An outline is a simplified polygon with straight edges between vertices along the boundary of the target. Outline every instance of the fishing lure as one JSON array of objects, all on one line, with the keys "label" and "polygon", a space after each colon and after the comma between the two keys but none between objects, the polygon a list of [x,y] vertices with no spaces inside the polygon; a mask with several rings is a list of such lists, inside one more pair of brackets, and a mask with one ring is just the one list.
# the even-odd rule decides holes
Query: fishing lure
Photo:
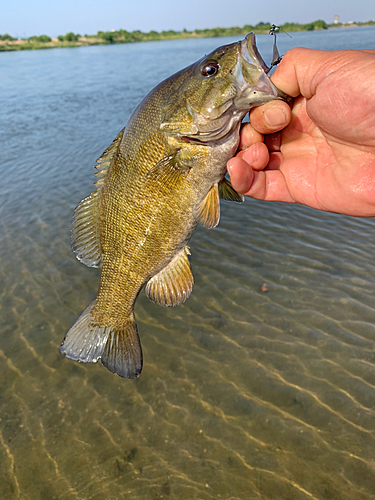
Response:
[{"label": "fishing lure", "polygon": [[291,38],[293,38],[279,26],[272,24],[270,29],[269,32],[270,35],[274,36],[273,53],[273,57],[269,70],[270,71],[273,67],[278,65],[281,61],[283,56],[280,56],[277,46],[276,41],[276,35],[279,31],[283,31],[286,34]]}]

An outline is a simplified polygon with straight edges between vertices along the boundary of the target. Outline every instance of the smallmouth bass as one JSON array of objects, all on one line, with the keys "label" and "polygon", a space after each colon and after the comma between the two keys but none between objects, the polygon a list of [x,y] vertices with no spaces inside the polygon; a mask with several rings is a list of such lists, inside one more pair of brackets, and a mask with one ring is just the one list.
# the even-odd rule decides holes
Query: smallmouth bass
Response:
[{"label": "smallmouth bass", "polygon": [[198,61],[168,78],[153,89],[136,108],[129,121],[110,146],[97,161],[96,190],[79,204],[74,213],[71,237],[73,250],[79,260],[90,267],[102,267],[99,289],[96,299],[86,308],[66,334],[60,350],[67,358],[83,362],[96,362],[99,358],[106,368],[122,377],[137,378],[142,370],[142,353],[134,316],[134,304],[143,285],[150,300],[165,306],[175,306],[185,301],[191,293],[194,281],[190,265],[188,243],[198,223],[210,229],[218,224],[220,216],[220,197],[226,200],[239,202],[243,201],[243,196],[237,193],[225,177],[227,160],[235,154],[239,141],[239,130],[242,119],[251,108],[275,99],[289,100],[287,96],[276,88],[267,76],[268,70],[256,47],[254,34],[249,33],[244,40],[220,47]]}]

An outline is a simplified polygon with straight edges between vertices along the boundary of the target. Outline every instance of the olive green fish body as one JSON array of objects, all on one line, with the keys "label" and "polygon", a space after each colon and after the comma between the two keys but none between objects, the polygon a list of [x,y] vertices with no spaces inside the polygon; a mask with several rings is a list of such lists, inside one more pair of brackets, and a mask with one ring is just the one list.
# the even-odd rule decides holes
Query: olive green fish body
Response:
[{"label": "olive green fish body", "polygon": [[252,107],[273,99],[286,98],[272,84],[265,74],[265,66],[255,47],[254,37],[251,33],[244,41],[219,48],[201,60],[167,79],[150,92],[136,109],[125,128],[98,160],[96,190],[76,207],[72,229],[72,245],[78,259],[92,267],[103,266],[97,298],[85,310],[70,329],[62,343],[61,350],[68,358],[84,362],[95,362],[99,359],[111,371],[121,376],[131,378],[139,376],[142,368],[142,354],[134,316],[134,303],[142,287],[146,285],[146,293],[150,299],[163,305],[172,306],[182,303],[190,296],[194,282],[190,265],[188,243],[198,223],[210,229],[218,224],[220,216],[219,197],[233,201],[243,201],[243,197],[234,191],[229,182],[225,179],[226,163],[238,148],[240,123],[244,115]]}]

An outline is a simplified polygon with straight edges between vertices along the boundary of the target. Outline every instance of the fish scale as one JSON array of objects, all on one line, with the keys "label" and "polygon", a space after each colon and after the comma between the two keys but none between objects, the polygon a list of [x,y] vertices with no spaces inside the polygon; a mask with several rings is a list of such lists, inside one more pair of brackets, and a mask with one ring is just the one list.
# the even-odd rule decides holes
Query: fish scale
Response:
[{"label": "fish scale", "polygon": [[105,367],[123,378],[135,378],[139,376],[143,363],[142,352],[134,315],[134,303],[143,286],[149,299],[164,306],[175,306],[185,301],[191,293],[194,282],[189,259],[190,251],[187,245],[198,223],[210,229],[218,224],[220,216],[219,197],[231,201],[243,202],[243,196],[236,193],[225,176],[227,160],[234,155],[239,143],[239,129],[243,116],[253,107],[275,99],[288,99],[268,78],[265,71],[266,67],[256,48],[254,35],[251,33],[242,41],[219,48],[195,63],[167,79],[152,90],[137,107],[126,126],[98,160],[96,190],[79,204],[75,211],[72,229],[72,245],[78,259],[90,267],[103,267],[97,297],[82,313],[66,335],[60,349],[67,358],[83,362],[95,362],[100,359]]}]

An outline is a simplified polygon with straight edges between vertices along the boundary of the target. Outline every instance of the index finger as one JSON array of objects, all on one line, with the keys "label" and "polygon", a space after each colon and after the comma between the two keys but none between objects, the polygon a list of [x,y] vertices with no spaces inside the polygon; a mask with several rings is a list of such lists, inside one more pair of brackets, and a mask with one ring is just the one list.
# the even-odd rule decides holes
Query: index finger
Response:
[{"label": "index finger", "polygon": [[281,130],[289,124],[291,119],[291,110],[288,104],[283,101],[274,100],[263,105],[252,109],[250,113],[250,122],[254,129],[262,134],[270,134]]}]

